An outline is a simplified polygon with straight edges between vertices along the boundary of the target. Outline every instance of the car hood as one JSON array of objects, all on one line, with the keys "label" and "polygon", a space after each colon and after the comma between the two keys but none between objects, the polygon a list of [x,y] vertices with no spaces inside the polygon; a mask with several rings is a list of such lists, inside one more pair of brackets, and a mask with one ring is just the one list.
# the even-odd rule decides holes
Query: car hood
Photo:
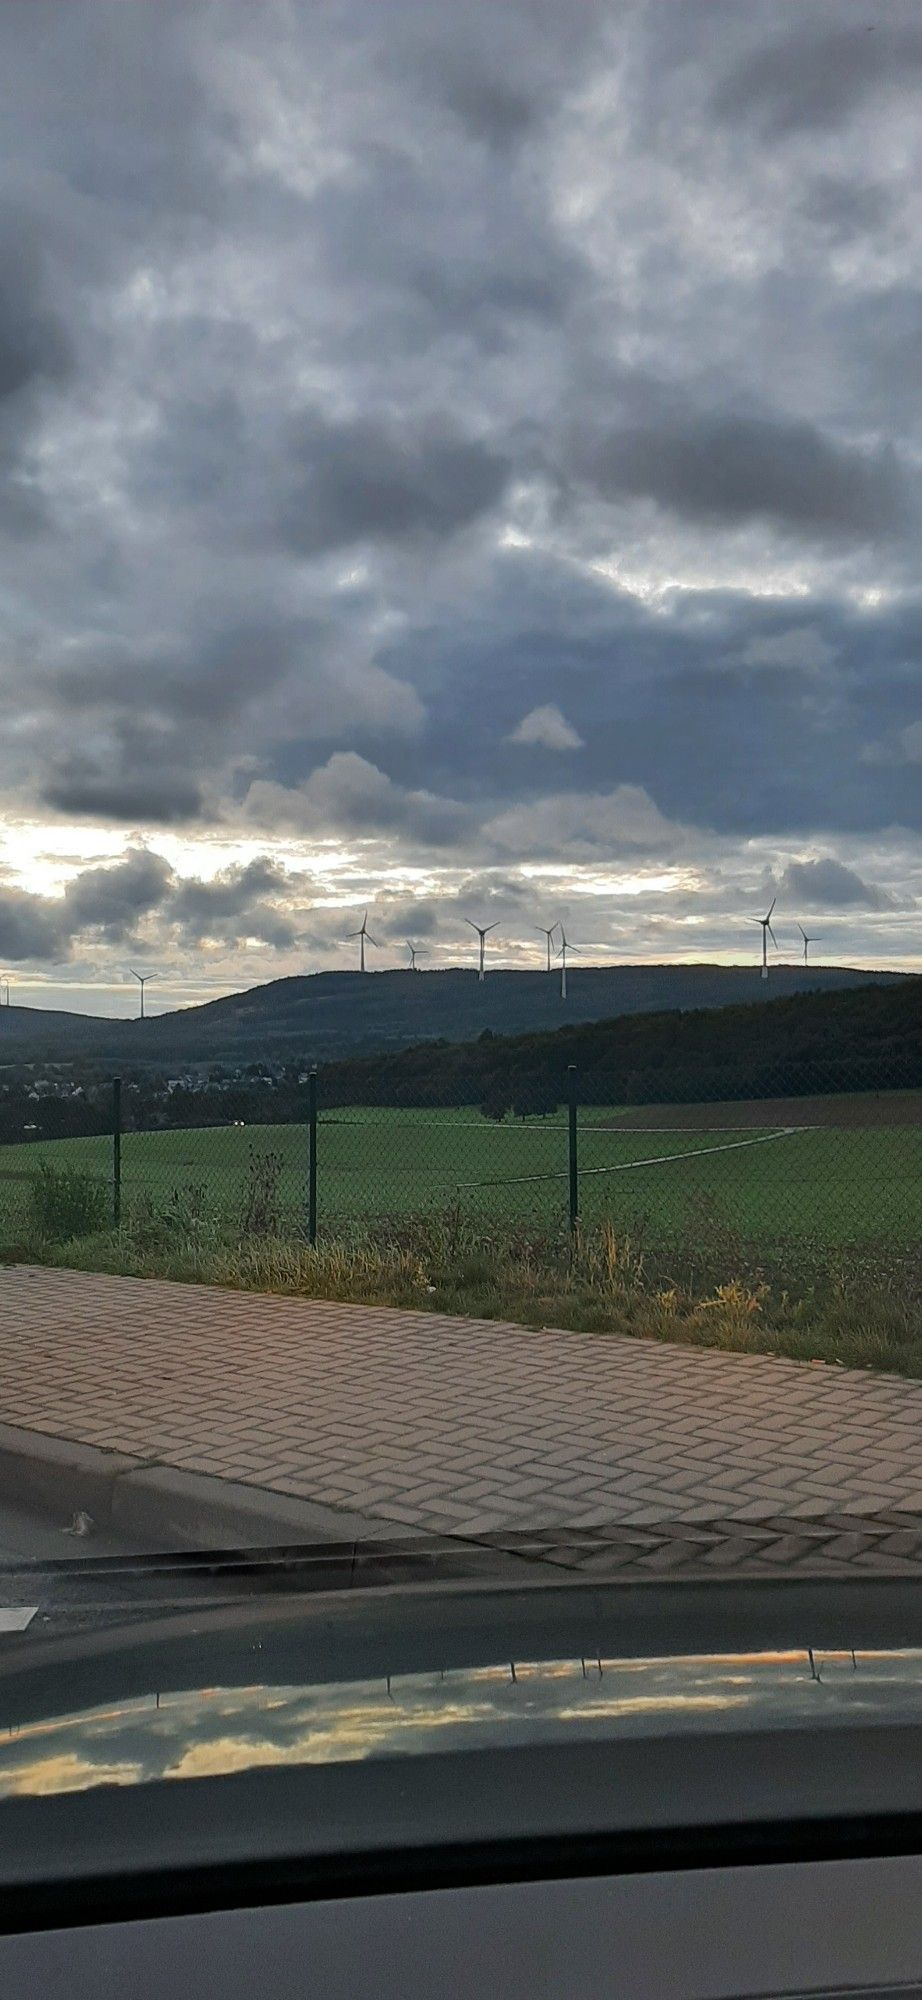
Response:
[{"label": "car hood", "polygon": [[795,1646],[784,1650],[737,1651],[631,1658],[594,1654],[538,1659],[523,1658],[330,1680],[202,1684],[150,1690],[7,1723],[0,1698],[0,1799],[220,1776],[260,1769],[424,1756],[434,1752],[495,1749],[566,1742],[797,1728],[841,1728],[857,1723],[922,1722],[922,1649],[822,1650]]}]

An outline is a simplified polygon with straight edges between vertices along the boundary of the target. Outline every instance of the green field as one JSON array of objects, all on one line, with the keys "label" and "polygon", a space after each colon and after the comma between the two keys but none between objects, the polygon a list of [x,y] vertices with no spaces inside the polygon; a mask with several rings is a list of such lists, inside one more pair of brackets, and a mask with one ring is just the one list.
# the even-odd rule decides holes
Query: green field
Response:
[{"label": "green field", "polygon": [[[580,1209],[587,1221],[608,1215],[627,1224],[642,1216],[653,1233],[683,1226],[695,1201],[713,1199],[725,1219],[754,1242],[809,1238],[827,1245],[867,1242],[918,1244],[922,1235],[922,1120],[918,1095],[905,1094],[889,1108],[882,1100],[879,1124],[850,1117],[846,1098],[840,1123],[831,1099],[817,1123],[816,1101],[789,1101],[778,1124],[754,1124],[752,1106],[678,1106],[671,1114],[639,1107],[580,1110]],[[567,1203],[567,1131],[565,1115],[497,1124],[472,1111],[350,1110],[322,1116],[317,1147],[320,1227],[429,1212],[459,1203],[465,1213],[553,1223],[566,1217]],[[123,1204],[143,1196],[162,1206],[178,1191],[202,1190],[205,1205],[233,1222],[244,1214],[253,1155],[276,1154],[282,1163],[276,1198],[287,1222],[301,1224],[306,1206],[307,1133],[303,1127],[284,1125],[123,1134],[122,1143]],[[95,1137],[0,1147],[0,1245],[21,1243],[28,1233],[29,1187],[42,1161],[81,1170],[111,1184],[112,1139]]]}]

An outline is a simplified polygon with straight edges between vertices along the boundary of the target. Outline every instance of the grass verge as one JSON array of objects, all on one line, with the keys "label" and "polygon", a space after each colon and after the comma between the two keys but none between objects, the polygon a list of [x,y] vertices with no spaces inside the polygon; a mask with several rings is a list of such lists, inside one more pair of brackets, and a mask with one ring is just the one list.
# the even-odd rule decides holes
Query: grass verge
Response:
[{"label": "grass verge", "polygon": [[351,1223],[316,1248],[287,1232],[266,1176],[250,1189],[237,1228],[210,1213],[203,1192],[186,1190],[162,1208],[135,1204],[119,1230],[57,1238],[35,1226],[5,1261],[31,1261],[78,1269],[514,1321],[521,1324],[683,1343],[733,1352],[769,1354],[922,1377],[922,1253],[866,1244],[835,1252],[803,1242],[755,1246],[738,1235],[713,1201],[691,1203],[679,1230],[649,1240],[642,1219],[631,1234],[619,1234],[609,1220],[587,1226],[577,1239],[535,1227],[482,1224],[451,1209],[362,1229]]}]

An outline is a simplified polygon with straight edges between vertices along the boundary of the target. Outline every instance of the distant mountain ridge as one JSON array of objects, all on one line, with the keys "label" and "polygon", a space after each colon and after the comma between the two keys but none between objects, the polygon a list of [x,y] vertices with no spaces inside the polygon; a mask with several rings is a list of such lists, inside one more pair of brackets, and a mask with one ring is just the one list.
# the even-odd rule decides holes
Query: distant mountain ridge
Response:
[{"label": "distant mountain ridge", "polygon": [[91,1016],[18,1007],[0,1008],[0,1059],[60,1059],[81,1055],[93,1060],[158,1065],[302,1058],[320,1064],[352,1055],[383,1053],[434,1040],[465,1042],[482,1034],[523,1035],[627,1015],[722,1008],[780,999],[807,992],[822,993],[908,981],[916,983],[916,975],[846,968],[779,966],[762,982],[758,968],[702,964],[584,966],[568,968],[568,998],[561,1001],[559,972],[495,970],[480,984],[474,969],[322,973],[284,978],[203,1004],[140,1020],[107,1020]]}]

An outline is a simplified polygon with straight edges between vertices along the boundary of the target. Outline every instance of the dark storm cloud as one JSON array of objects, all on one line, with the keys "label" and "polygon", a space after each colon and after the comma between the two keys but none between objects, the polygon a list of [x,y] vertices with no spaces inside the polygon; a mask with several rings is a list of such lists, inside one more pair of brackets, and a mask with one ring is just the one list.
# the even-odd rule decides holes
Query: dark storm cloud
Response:
[{"label": "dark storm cloud", "polygon": [[784,889],[808,907],[814,909],[841,909],[859,907],[875,911],[884,910],[893,906],[894,897],[879,887],[865,881],[853,870],[832,858],[826,858],[808,862],[792,862],[785,871],[782,880]]},{"label": "dark storm cloud", "polygon": [[690,519],[734,525],[765,517],[784,530],[845,539],[876,540],[897,528],[906,520],[907,502],[904,478],[892,448],[868,453],[832,440],[810,423],[717,413],[695,414],[624,428],[584,447],[581,457],[584,472],[605,497],[634,496],[652,499],[660,507]]},{"label": "dark storm cloud", "polygon": [[77,753],[60,757],[53,766],[43,786],[41,795],[45,803],[62,813],[131,825],[143,824],[170,825],[197,819],[202,807],[202,793],[198,782],[185,771],[175,769],[166,757],[157,768],[150,768],[141,754],[136,732],[119,731],[113,756],[104,760]]},{"label": "dark storm cloud", "polygon": [[[442,623],[404,631],[399,642],[405,670],[418,660],[441,689],[420,745],[389,745],[385,768],[394,782],[411,787],[422,754],[430,791],[465,798],[485,816],[505,805],[558,797],[562,783],[597,798],[618,785],[641,785],[667,818],[747,837],[772,828],[783,834],[815,829],[866,831],[898,824],[922,830],[922,794],[916,765],[867,760],[867,746],[882,736],[897,743],[918,718],[922,654],[922,614],[913,600],[866,613],[827,597],[767,597],[756,605],[746,592],[676,592],[648,608],[627,591],[514,550],[495,563],[476,603]],[[542,707],[562,692],[567,722],[583,742],[566,756],[539,744],[524,753],[509,741],[529,704]],[[560,815],[560,853],[567,850]]]},{"label": "dark storm cloud", "polygon": [[[732,858],[766,836],[791,839],[790,853],[841,853],[867,885],[892,879],[857,843],[922,820],[915,752],[922,639],[914,570],[919,423],[919,144],[912,114],[922,26],[900,0],[868,21],[853,0],[813,0],[808,10],[711,0],[560,6],[553,0],[447,7],[442,0],[344,0],[334,9],[89,0],[62,7],[0,8],[5,224],[0,224],[0,587],[4,603],[0,777],[10,811],[209,833],[266,827],[289,842],[356,850],[358,871],[433,855],[432,867],[514,870],[530,842],[563,868],[617,852],[661,865],[697,830]],[[71,887],[58,910],[15,908],[40,952],[121,933],[301,947],[311,888],[240,870],[203,882],[168,881],[135,855],[120,886],[107,868]]]},{"label": "dark storm cloud", "polygon": [[279,528],[292,547],[311,555],[366,541],[400,542],[412,538],[439,540],[470,524],[498,501],[511,473],[507,461],[486,443],[465,437],[445,421],[401,428],[366,418],[334,424],[316,412],[300,422],[292,456],[296,473],[279,515]]},{"label": "dark storm cloud", "polygon": [[813,21],[814,8],[801,9],[797,27],[782,34],[772,34],[767,46],[754,48],[731,67],[715,89],[712,102],[718,116],[749,125],[757,123],[763,132],[778,136],[804,129],[830,128],[849,116],[880,90],[905,88],[922,70],[922,25],[906,18],[905,8],[879,9],[876,20],[867,21],[867,9],[853,10],[850,25],[838,25],[833,11]]}]

